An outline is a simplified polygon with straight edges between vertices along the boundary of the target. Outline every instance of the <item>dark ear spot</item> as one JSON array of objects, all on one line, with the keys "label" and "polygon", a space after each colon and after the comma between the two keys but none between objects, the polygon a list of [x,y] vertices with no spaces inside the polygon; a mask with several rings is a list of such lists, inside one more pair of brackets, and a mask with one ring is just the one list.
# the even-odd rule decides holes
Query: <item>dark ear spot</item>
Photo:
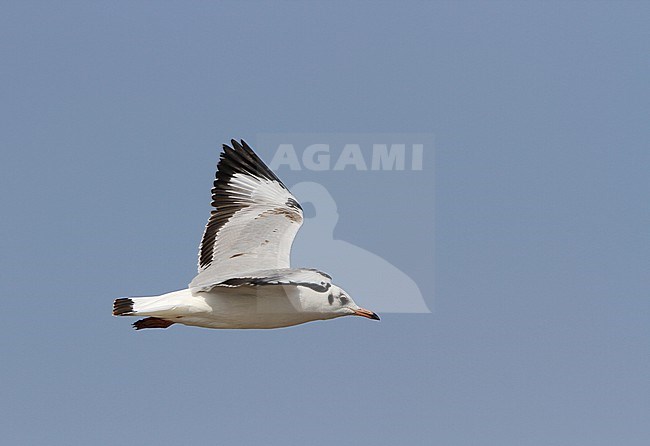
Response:
[{"label": "dark ear spot", "polygon": [[328,296],[328,301],[330,305],[332,305],[334,300],[334,298],[333,294],[330,293]]}]

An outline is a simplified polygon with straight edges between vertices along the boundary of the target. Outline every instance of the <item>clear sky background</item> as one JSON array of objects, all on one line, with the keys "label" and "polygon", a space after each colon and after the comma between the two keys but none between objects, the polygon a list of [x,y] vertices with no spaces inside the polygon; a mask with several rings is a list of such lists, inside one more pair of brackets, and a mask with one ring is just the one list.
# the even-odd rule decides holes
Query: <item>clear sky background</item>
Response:
[{"label": "clear sky background", "polygon": [[[650,156],[648,124],[650,7],[644,2],[380,3],[40,2],[4,1],[0,12],[0,271],[0,430],[5,444],[233,444],[646,445],[650,436]],[[360,233],[352,242],[390,259],[418,282],[432,314],[385,314],[380,323],[352,317],[272,331],[213,331],[175,326],[165,331],[133,332],[128,321],[110,316],[111,303],[116,296],[154,294],[185,287],[195,272],[196,248],[209,211],[209,189],[220,144],[234,136],[255,140],[260,133],[434,133],[436,140],[435,169],[428,161],[409,200],[423,200],[419,216],[436,224],[423,228],[402,217],[392,231],[377,231],[371,220],[383,214],[365,202],[338,212],[346,234]],[[435,238],[434,263],[422,258],[422,240]],[[331,194],[347,194],[343,181]]]}]

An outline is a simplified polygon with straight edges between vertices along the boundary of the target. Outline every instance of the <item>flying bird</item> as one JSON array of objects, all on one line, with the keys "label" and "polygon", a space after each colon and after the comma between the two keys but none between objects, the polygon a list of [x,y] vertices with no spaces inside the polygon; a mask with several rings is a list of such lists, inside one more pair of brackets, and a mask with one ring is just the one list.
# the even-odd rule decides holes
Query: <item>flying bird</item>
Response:
[{"label": "flying bird", "polygon": [[290,268],[291,245],[303,221],[302,207],[284,184],[244,141],[231,140],[231,146],[223,145],[212,192],[212,210],[201,240],[198,257],[198,273],[186,289],[149,297],[126,297],[115,299],[113,306],[113,315],[143,317],[132,325],[137,330],[148,328],[166,328],[174,324],[220,329],[267,329],[291,326],[317,320],[325,320],[350,315],[380,320],[374,312],[359,307],[343,289],[333,283],[329,275],[313,268]]}]

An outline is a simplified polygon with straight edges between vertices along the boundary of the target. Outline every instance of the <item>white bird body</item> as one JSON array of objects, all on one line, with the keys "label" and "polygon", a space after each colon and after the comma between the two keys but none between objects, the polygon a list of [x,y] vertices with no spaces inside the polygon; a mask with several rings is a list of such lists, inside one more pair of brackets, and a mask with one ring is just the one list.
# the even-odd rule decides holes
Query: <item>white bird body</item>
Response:
[{"label": "white bird body", "polygon": [[160,296],[133,298],[133,312],[140,316],[148,316],[173,321],[187,325],[219,329],[225,328],[244,329],[266,329],[292,326],[311,321],[329,319],[345,315],[329,312],[326,299],[324,306],[322,294],[305,287],[275,286],[258,290],[248,289],[243,290],[223,288],[215,291],[193,293],[188,289],[171,292]]},{"label": "white bird body", "polygon": [[232,141],[232,147],[225,146],[218,165],[212,194],[214,207],[200,244],[198,274],[186,289],[172,292],[158,296],[116,299],[113,306],[114,316],[148,316],[133,324],[136,329],[153,328],[166,328],[175,323],[209,328],[262,329],[285,327],[316,320],[325,320],[347,315],[356,315],[379,320],[373,312],[361,308],[339,287],[333,284],[329,275],[313,269],[293,269],[289,267],[291,244],[303,221],[301,206],[282,183],[245,142]]}]

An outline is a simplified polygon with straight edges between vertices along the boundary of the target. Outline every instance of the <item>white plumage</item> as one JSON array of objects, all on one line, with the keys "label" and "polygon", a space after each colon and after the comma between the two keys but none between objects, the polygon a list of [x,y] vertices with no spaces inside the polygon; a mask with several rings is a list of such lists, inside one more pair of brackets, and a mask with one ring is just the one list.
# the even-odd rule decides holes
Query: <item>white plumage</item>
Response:
[{"label": "white plumage", "polygon": [[212,328],[276,328],[349,315],[356,315],[379,320],[375,313],[361,308],[339,287],[333,284],[329,275],[313,269],[290,269],[291,245],[303,221],[302,208],[287,188],[242,139],[241,143],[232,139],[232,147],[224,145],[212,191],[213,210],[206,226],[199,249],[198,274],[184,290],[176,291],[159,296],[116,299],[113,306],[113,314],[117,316],[148,316],[132,324],[136,329],[151,328],[166,328],[175,323]]}]

